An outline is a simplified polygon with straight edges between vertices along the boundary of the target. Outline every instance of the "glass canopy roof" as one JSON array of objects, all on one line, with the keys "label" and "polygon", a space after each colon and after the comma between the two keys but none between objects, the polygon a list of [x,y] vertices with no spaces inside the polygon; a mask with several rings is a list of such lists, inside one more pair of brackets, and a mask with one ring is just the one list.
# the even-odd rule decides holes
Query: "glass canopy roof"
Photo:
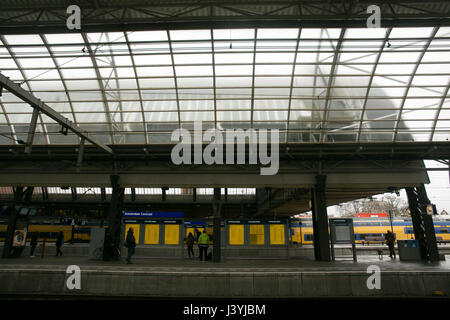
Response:
[{"label": "glass canopy roof", "polygon": [[[203,121],[203,129],[260,128],[279,128],[281,143],[436,141],[447,141],[450,137],[450,27],[429,28],[346,29],[235,29],[152,31],[135,32],[0,35],[0,72],[4,74],[105,144],[137,144],[170,143],[171,131],[180,127],[193,130],[193,121]],[[0,101],[0,144],[16,144],[18,139],[26,140],[33,108],[3,89]],[[61,127],[46,115],[39,115],[34,144],[78,144],[78,136],[60,134]]]}]

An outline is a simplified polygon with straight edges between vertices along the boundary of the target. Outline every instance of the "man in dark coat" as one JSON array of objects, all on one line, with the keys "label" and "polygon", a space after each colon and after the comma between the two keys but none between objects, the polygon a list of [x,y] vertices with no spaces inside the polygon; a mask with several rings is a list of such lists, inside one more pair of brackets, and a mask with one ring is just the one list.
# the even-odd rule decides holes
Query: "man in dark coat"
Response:
[{"label": "man in dark coat", "polygon": [[133,228],[129,228],[126,238],[125,245],[128,249],[128,253],[126,261],[127,261],[127,264],[131,264],[131,258],[135,251],[136,243],[135,237],[134,236],[134,232]]},{"label": "man in dark coat", "polygon": [[396,258],[395,247],[395,234],[388,230],[386,235],[385,236],[385,240],[387,245],[388,245],[390,253],[390,257],[395,259]]},{"label": "man in dark coat", "polygon": [[60,231],[56,240],[56,245],[57,251],[56,256],[62,256],[63,254],[60,248],[64,242],[64,236],[63,231]]},{"label": "man in dark coat", "polygon": [[30,257],[33,258],[35,257],[34,254],[35,249],[37,245],[38,233],[39,232],[35,232],[31,237],[30,246]]}]

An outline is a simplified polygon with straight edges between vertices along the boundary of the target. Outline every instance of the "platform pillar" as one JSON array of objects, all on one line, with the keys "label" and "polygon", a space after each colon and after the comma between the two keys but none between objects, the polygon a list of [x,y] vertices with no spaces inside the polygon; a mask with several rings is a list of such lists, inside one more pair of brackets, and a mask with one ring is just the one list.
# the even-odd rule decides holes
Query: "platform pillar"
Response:
[{"label": "platform pillar", "polygon": [[119,184],[119,175],[111,175],[110,177],[112,189],[111,202],[109,207],[108,220],[108,227],[105,233],[104,249],[103,254],[103,258],[105,261],[111,259],[118,260],[120,257],[121,226],[122,218],[122,210],[124,195],[124,188],[121,188]]},{"label": "platform pillar", "polygon": [[213,253],[212,260],[217,263],[221,261],[221,209],[222,205],[221,200],[221,188],[214,188],[213,212],[214,216],[213,221]]},{"label": "platform pillar", "polygon": [[426,192],[426,190],[423,184],[418,187],[411,187],[405,188],[407,194],[413,225],[414,234],[419,246],[422,260],[439,261],[439,256],[434,226],[432,218],[432,215],[427,214],[427,206],[431,204]]},{"label": "platform pillar", "polygon": [[326,175],[316,175],[316,185],[311,191],[312,218],[313,220],[313,237],[315,260],[320,261],[331,261],[330,252],[327,209],[325,195]]},{"label": "platform pillar", "polygon": [[25,191],[23,187],[16,187],[14,190],[14,201],[6,209],[9,213],[8,223],[7,228],[3,250],[2,254],[2,258],[9,258],[11,254],[11,251],[14,234],[16,227],[18,217],[18,213],[16,209],[16,206],[22,203],[26,204],[30,202],[34,188],[35,187],[29,187],[25,189]]}]

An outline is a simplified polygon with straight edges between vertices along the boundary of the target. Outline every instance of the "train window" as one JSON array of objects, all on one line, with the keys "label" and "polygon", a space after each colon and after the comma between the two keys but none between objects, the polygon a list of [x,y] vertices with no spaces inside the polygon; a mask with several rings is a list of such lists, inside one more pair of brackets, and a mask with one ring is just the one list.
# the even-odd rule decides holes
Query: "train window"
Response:
[{"label": "train window", "polygon": [[448,233],[449,232],[448,228],[441,228],[440,231],[440,233]]},{"label": "train window", "polygon": [[304,241],[313,241],[313,234],[305,234],[304,237]]}]

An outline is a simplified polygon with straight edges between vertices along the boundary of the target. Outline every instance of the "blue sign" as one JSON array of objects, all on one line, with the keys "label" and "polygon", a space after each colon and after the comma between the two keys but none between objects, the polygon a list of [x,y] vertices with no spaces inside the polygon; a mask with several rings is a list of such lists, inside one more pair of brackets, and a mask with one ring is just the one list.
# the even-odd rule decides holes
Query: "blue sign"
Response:
[{"label": "blue sign", "polygon": [[132,212],[124,211],[123,213],[123,217],[143,218],[147,218],[151,217],[152,218],[183,218],[185,213],[181,212]]},{"label": "blue sign", "polygon": [[187,225],[206,225],[206,222],[202,221],[185,221],[184,224]]}]

